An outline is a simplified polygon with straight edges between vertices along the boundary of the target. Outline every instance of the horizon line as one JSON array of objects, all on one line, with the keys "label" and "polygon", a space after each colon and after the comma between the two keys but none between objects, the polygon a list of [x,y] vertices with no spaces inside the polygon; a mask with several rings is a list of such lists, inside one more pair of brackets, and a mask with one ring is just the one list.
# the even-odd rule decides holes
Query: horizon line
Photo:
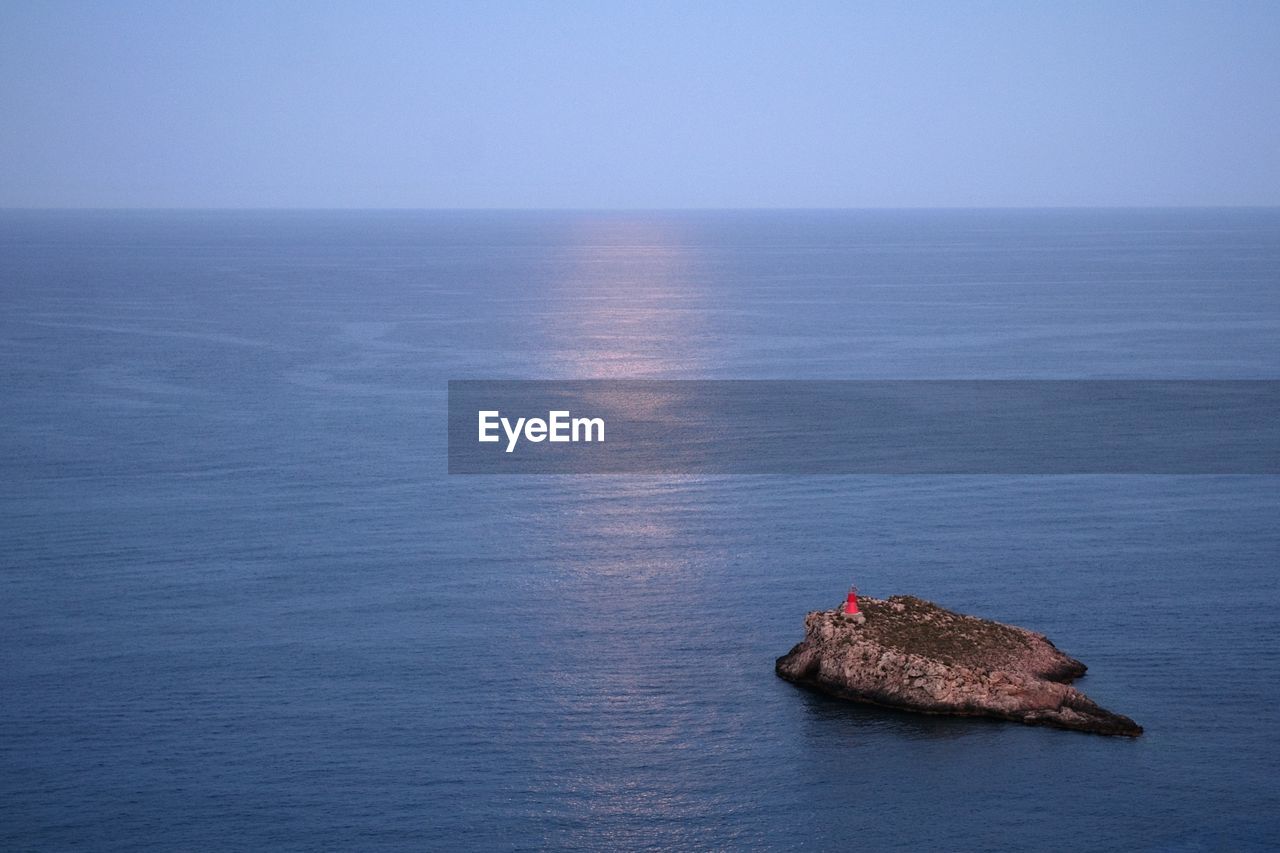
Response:
[{"label": "horizon line", "polygon": [[756,212],[865,212],[888,211],[902,212],[955,211],[1015,211],[1108,210],[1121,211],[1200,210],[1280,210],[1280,202],[1273,204],[1260,204],[1068,205],[969,205],[899,206],[886,205],[790,207],[755,206],[621,207],[521,207],[481,206],[470,207],[358,206],[9,206],[0,206],[0,213],[27,212],[335,212],[526,213],[593,213]]}]

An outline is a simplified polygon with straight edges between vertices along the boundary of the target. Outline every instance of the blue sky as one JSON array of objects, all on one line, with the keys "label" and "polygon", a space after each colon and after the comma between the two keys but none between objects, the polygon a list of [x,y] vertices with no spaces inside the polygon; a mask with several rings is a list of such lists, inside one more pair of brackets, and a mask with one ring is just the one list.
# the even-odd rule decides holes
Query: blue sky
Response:
[{"label": "blue sky", "polygon": [[107,2],[0,0],[0,207],[240,207],[611,208],[1280,205],[1280,2],[617,3]]}]

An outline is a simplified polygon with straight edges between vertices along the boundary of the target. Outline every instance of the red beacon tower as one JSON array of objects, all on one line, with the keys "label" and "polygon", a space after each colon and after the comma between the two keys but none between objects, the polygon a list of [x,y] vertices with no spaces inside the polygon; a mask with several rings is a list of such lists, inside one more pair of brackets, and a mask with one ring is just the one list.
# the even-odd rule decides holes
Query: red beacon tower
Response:
[{"label": "red beacon tower", "polygon": [[857,595],[858,591],[856,586],[851,586],[848,592],[846,602],[843,611],[844,615],[854,615],[859,613],[858,602]]}]

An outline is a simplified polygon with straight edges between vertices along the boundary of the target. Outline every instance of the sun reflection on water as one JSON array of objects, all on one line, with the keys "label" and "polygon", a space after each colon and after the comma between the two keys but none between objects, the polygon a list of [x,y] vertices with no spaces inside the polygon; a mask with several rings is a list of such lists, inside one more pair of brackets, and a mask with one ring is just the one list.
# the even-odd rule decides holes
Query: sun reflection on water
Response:
[{"label": "sun reflection on water", "polygon": [[686,378],[703,376],[709,367],[706,320],[707,295],[696,270],[695,251],[682,240],[676,222],[650,217],[595,217],[574,223],[562,271],[549,287],[546,337],[550,343],[541,375],[571,378]]}]

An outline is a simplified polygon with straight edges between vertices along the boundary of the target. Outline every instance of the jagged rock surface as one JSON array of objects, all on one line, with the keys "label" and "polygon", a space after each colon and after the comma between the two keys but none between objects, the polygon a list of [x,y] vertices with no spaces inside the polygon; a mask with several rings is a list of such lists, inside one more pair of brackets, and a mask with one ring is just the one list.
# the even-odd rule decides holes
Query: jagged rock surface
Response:
[{"label": "jagged rock surface", "polygon": [[863,597],[858,603],[867,620],[859,625],[836,610],[811,612],[805,618],[806,638],[776,662],[776,672],[781,678],[847,699],[925,713],[991,717],[1109,735],[1138,736],[1143,729],[1128,717],[1106,711],[1068,683],[1086,672],[1085,664],[1062,653],[1043,635],[1021,628],[953,612],[913,596],[894,596],[885,601]]}]

